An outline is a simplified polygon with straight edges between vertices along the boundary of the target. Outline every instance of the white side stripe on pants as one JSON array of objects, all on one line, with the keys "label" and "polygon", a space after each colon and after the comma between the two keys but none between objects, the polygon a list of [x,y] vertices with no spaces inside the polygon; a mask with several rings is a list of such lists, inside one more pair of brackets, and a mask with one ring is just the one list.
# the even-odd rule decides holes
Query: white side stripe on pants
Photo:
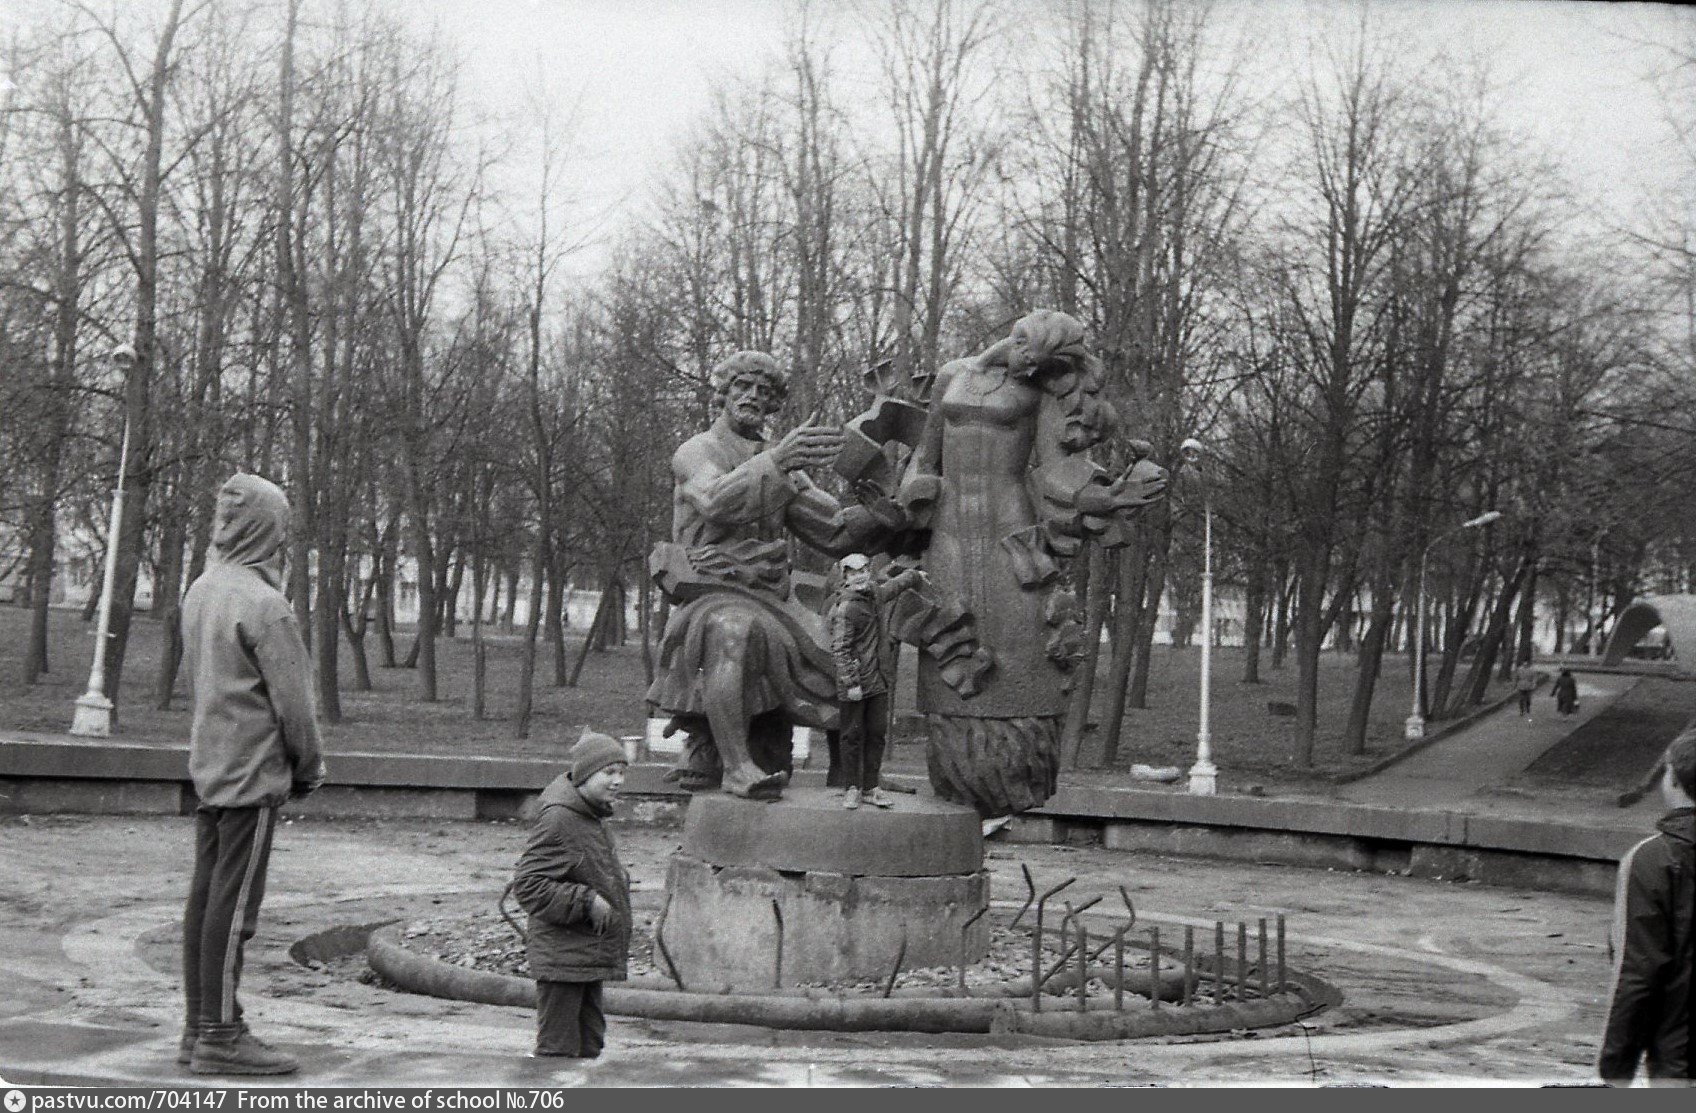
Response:
[{"label": "white side stripe on pants", "polygon": [[220,1022],[231,1023],[235,1022],[236,966],[240,944],[240,936],[253,883],[276,809],[261,807],[250,850],[250,856],[238,894],[229,931],[223,967],[223,982],[219,1018]]}]

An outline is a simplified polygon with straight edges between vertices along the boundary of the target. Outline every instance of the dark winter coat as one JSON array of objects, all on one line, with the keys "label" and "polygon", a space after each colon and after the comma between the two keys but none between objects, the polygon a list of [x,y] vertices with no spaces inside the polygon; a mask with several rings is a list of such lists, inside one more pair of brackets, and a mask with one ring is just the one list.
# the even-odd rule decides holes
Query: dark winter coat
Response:
[{"label": "dark winter coat", "polygon": [[1693,1079],[1690,1043],[1693,952],[1693,922],[1696,910],[1696,809],[1680,808],[1669,813],[1658,822],[1659,833],[1637,844],[1621,861],[1611,937],[1615,966],[1608,1017],[1597,1070],[1604,1081],[1630,1080],[1645,1055],[1647,1075],[1653,1079]]},{"label": "dark winter coat", "polygon": [[[631,915],[628,874],[618,859],[613,839],[603,820],[610,813],[593,807],[564,774],[544,789],[528,844],[516,867],[512,894],[528,914],[528,958],[531,977],[537,980],[582,982],[626,979]],[[603,933],[596,934],[588,915],[593,896],[599,893],[615,910]]]}]

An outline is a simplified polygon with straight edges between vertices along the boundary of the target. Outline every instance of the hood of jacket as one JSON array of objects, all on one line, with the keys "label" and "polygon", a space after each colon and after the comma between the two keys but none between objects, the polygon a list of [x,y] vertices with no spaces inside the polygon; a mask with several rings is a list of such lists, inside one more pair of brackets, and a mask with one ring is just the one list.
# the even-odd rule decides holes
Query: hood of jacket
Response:
[{"label": "hood of jacket", "polygon": [[1673,810],[1661,818],[1657,823],[1657,829],[1671,838],[1687,844],[1696,843],[1696,808],[1685,807]]},{"label": "hood of jacket", "polygon": [[602,808],[590,803],[570,780],[568,774],[561,774],[542,791],[539,798],[539,807],[563,806],[587,818],[599,820],[613,815],[613,808]]},{"label": "hood of jacket", "polygon": [[276,485],[256,475],[238,473],[225,482],[218,492],[212,544],[220,560],[228,564],[253,568],[275,586],[280,585],[282,556],[287,541],[291,514],[287,498]]}]

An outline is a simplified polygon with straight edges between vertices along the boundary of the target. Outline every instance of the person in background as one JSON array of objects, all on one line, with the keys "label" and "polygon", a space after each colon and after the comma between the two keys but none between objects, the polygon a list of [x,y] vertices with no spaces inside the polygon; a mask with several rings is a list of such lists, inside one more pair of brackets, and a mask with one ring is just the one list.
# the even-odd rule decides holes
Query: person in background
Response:
[{"label": "person in background", "polygon": [[625,750],[610,736],[586,730],[567,754],[568,769],[544,789],[526,849],[517,863],[511,892],[528,915],[527,946],[529,971],[537,986],[537,1056],[597,1058],[604,1048],[606,1024],[602,1001],[604,982],[625,980],[631,927],[630,886],[605,820],[613,814],[627,769]]},{"label": "person in background", "polygon": [[1563,668],[1552,687],[1551,695],[1555,699],[1558,712],[1564,716],[1574,714],[1578,705],[1578,697],[1576,681],[1570,669]]},{"label": "person in background", "polygon": [[1696,1078],[1690,1044],[1694,920],[1696,916],[1696,779],[1696,728],[1693,724],[1674,740],[1663,756],[1662,796],[1670,810],[1657,822],[1658,833],[1633,846],[1620,863],[1610,943],[1614,968],[1608,995],[1608,1014],[1597,1066],[1601,1079],[1611,1084],[1629,1084],[1642,1062],[1651,1085],[1690,1085]]},{"label": "person in background", "polygon": [[1532,699],[1538,680],[1538,675],[1529,660],[1524,660],[1514,672],[1514,680],[1518,702],[1519,714],[1529,721],[1532,717]]},{"label": "person in background", "polygon": [[217,494],[213,540],[215,560],[187,591],[182,614],[186,670],[194,690],[189,769],[197,796],[194,867],[183,923],[183,977],[186,1013],[177,1059],[199,1075],[281,1075],[298,1071],[298,1060],[265,1044],[248,1032],[237,995],[245,944],[255,934],[279,806],[316,790],[326,778],[310,674],[310,661],[294,614],[281,589],[291,507],[280,488],[258,476],[237,473]]}]

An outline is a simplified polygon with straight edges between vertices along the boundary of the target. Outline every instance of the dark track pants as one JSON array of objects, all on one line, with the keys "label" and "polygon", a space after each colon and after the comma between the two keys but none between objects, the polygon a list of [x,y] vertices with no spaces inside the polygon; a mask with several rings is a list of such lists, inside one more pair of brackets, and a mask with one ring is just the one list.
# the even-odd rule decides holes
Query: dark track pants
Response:
[{"label": "dark track pants", "polygon": [[604,1047],[606,1024],[602,1003],[602,982],[566,982],[537,980],[538,1013],[538,1031],[536,1054],[541,1055],[597,1058]]},{"label": "dark track pants", "polygon": [[237,994],[245,944],[254,935],[264,891],[276,815],[273,807],[217,808],[201,806],[196,813],[195,865],[183,922],[183,975],[187,1026],[215,1039],[232,1037],[240,1030],[242,1013]]},{"label": "dark track pants", "polygon": [[858,701],[844,700],[840,702],[840,754],[845,776],[844,787],[859,787],[868,792],[880,786],[882,763],[886,746],[890,695],[886,691]]}]

